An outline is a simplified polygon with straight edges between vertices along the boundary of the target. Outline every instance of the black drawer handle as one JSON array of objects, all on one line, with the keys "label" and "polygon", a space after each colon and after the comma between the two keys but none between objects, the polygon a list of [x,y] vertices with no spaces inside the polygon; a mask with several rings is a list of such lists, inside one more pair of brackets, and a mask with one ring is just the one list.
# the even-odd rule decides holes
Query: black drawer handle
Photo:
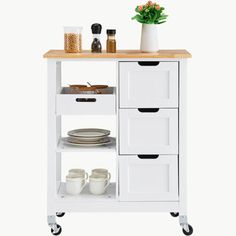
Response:
[{"label": "black drawer handle", "polygon": [[138,158],[143,159],[156,159],[160,156],[158,155],[138,155]]},{"label": "black drawer handle", "polygon": [[159,108],[138,108],[138,111],[144,113],[155,113],[159,111]]},{"label": "black drawer handle", "polygon": [[155,66],[159,65],[160,62],[158,61],[140,61],[137,63],[141,66]]},{"label": "black drawer handle", "polygon": [[96,102],[96,98],[76,98],[76,102]]}]

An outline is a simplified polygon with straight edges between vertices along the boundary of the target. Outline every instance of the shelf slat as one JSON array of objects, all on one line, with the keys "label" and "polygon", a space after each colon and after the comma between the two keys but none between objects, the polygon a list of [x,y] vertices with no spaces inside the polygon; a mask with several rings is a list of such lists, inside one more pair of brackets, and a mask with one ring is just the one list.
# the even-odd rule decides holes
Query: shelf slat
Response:
[{"label": "shelf slat", "polygon": [[107,145],[94,147],[82,147],[66,144],[63,142],[63,138],[61,138],[58,144],[57,151],[58,152],[115,152],[116,150],[116,139],[110,136],[112,143]]},{"label": "shelf slat", "polygon": [[116,200],[116,184],[114,183],[110,183],[105,193],[101,195],[94,195],[90,193],[89,189],[89,185],[88,183],[80,194],[75,196],[71,195],[68,195],[66,192],[66,183],[62,182],[59,189],[58,196],[61,200],[66,201],[76,201],[74,202],[83,201],[89,202],[102,201],[112,201]]}]

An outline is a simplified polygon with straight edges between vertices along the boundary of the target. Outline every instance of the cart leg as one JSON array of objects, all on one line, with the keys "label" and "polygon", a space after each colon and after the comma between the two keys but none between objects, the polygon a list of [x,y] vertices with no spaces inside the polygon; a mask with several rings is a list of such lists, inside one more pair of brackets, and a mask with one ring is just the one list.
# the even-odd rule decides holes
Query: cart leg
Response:
[{"label": "cart leg", "polygon": [[54,235],[59,235],[61,232],[61,226],[56,223],[56,217],[53,215],[49,215],[47,218],[48,224],[51,229],[51,233]]},{"label": "cart leg", "polygon": [[191,225],[188,224],[187,217],[186,215],[180,215],[179,217],[179,221],[180,225],[182,228],[184,234],[187,235],[191,235],[193,233],[193,229]]}]

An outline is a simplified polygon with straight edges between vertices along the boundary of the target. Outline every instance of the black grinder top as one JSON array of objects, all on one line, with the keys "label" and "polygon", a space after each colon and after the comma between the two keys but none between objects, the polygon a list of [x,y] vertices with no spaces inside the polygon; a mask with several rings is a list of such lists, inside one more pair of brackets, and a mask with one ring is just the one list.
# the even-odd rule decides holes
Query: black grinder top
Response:
[{"label": "black grinder top", "polygon": [[102,25],[98,23],[94,23],[93,25],[92,23],[91,30],[92,28],[92,33],[95,34],[101,34],[102,29]]}]

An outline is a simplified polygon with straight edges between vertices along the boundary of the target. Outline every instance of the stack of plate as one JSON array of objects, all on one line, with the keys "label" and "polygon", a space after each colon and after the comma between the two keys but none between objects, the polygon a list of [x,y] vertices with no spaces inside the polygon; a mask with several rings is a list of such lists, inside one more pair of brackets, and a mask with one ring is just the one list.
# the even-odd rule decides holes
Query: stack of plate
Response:
[{"label": "stack of plate", "polygon": [[110,137],[107,137],[110,135],[110,131],[108,130],[93,128],[88,128],[84,129],[78,129],[67,132],[69,137],[65,137],[64,142],[67,144],[78,146],[90,147],[106,145],[111,143],[112,142]]}]

